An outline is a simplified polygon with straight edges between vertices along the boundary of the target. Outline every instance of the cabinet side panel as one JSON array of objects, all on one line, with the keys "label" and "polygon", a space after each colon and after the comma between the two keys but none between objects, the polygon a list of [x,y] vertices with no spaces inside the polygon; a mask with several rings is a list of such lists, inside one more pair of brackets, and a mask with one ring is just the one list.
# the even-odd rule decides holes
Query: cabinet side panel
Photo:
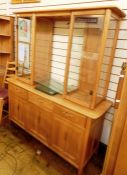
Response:
[{"label": "cabinet side panel", "polygon": [[40,81],[49,79],[50,75],[51,63],[51,55],[52,39],[53,25],[52,21],[51,21],[47,19],[46,20],[41,18],[42,19],[37,19],[36,30],[36,40],[35,59],[35,81]]}]

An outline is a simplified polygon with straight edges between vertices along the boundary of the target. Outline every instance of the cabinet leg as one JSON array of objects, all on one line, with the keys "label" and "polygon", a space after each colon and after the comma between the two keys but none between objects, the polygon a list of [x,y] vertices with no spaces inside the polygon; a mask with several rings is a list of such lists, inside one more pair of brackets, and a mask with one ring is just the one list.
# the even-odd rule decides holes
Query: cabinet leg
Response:
[{"label": "cabinet leg", "polygon": [[4,102],[3,99],[0,99],[0,125],[2,122],[2,116],[3,106]]},{"label": "cabinet leg", "polygon": [[83,175],[83,167],[82,167],[78,169],[77,175]]}]

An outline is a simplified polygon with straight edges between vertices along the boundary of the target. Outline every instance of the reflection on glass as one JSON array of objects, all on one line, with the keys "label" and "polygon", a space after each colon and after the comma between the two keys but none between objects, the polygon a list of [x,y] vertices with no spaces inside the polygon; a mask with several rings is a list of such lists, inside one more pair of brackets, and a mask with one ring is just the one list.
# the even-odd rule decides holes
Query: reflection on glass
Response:
[{"label": "reflection on glass", "polygon": [[21,18],[19,18],[18,21],[18,27],[19,25],[18,30],[18,76],[28,78],[26,79],[30,79],[31,70],[30,69],[30,25],[31,23],[29,19]]},{"label": "reflection on glass", "polygon": [[90,15],[92,16],[81,16],[75,17],[74,29],[73,34],[71,57],[69,70],[68,81],[68,85],[75,86],[75,90],[71,92],[70,93],[67,86],[67,88],[68,98],[72,99],[73,97],[73,100],[78,102],[81,104],[85,104],[85,106],[89,106],[91,104],[92,96],[94,91],[96,75],[97,68],[97,64],[99,57],[99,52],[102,33],[103,27],[103,22],[104,18],[100,15],[96,16],[94,15]]},{"label": "reflection on glass", "polygon": [[[107,85],[107,81],[109,81],[108,78],[109,70],[109,66],[111,61],[111,57],[113,48],[113,44],[115,36],[116,29],[117,27],[116,28],[117,24],[117,20],[113,17],[110,18],[110,23],[109,25],[107,37],[106,42],[104,53],[102,61],[102,65],[99,79],[99,83],[97,91],[97,96],[104,98],[102,97],[106,96],[106,92],[105,90]],[[96,99],[96,103],[98,103],[97,101]]]},{"label": "reflection on glass", "polygon": [[[48,91],[48,88],[56,92],[56,93],[63,94],[63,83],[59,82],[57,82],[59,81],[54,79],[50,79],[46,81],[35,81],[35,83],[39,84],[39,87],[44,86],[41,88],[46,87],[47,89]],[[75,90],[75,86],[71,85],[73,86],[69,86],[68,88],[68,92],[69,91],[71,92]]]}]

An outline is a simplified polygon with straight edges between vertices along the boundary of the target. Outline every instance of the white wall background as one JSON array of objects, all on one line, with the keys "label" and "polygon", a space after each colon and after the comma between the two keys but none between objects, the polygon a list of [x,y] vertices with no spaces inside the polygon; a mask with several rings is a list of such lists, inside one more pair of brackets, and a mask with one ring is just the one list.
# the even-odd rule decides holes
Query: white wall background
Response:
[{"label": "white wall background", "polygon": [[[119,0],[40,0],[40,3],[23,4],[21,5],[10,5],[10,6],[10,12],[12,12],[20,10],[21,12],[21,8],[24,10],[30,9],[30,8],[35,10],[44,9],[42,8],[47,9],[52,9],[52,8],[54,9],[59,7],[61,8],[78,7],[94,6],[98,6],[104,4],[104,5],[113,4],[117,4]],[[5,0],[10,4],[11,0]]]},{"label": "white wall background", "polygon": [[5,0],[0,0],[0,14],[6,14],[7,5],[7,1]]},{"label": "white wall background", "polygon": [[[41,0],[41,2],[40,3],[26,4],[21,4],[13,5],[9,2],[12,0],[0,0],[0,13],[7,14],[11,14],[16,11],[35,9],[33,10],[52,8],[50,9],[59,8],[67,7],[65,8],[74,7],[81,7],[92,6],[106,5],[115,4],[121,6],[127,14],[127,1],[125,0]],[[121,68],[122,63],[127,60],[127,17],[126,17],[122,20],[121,25],[118,40],[116,50],[114,61],[113,65],[112,70],[109,87],[108,89],[107,98],[108,99],[114,102],[118,82]],[[108,141],[112,124],[114,111],[115,111],[113,107],[106,113],[105,119],[101,141],[106,144],[108,144]]]}]

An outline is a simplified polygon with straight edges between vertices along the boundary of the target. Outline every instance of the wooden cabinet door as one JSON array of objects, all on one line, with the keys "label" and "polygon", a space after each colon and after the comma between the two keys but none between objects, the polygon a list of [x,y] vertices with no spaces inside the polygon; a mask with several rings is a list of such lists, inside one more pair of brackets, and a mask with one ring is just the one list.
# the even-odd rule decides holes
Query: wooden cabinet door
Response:
[{"label": "wooden cabinet door", "polygon": [[41,112],[37,106],[29,102],[27,102],[28,108],[29,108],[28,111],[28,115],[24,118],[25,126],[26,130],[32,133],[33,134],[37,135],[38,132],[37,131],[39,119],[39,117],[41,113]]},{"label": "wooden cabinet door", "polygon": [[[49,109],[49,111],[47,110],[41,109],[41,112],[38,118],[37,125],[37,129],[36,129],[38,137],[44,142],[47,144],[50,144],[51,138],[52,122],[52,113]],[[39,107],[38,109],[40,110]]]},{"label": "wooden cabinet door", "polygon": [[57,151],[63,154],[65,149],[66,140],[67,138],[68,124],[59,118],[60,117],[55,116],[53,122],[52,138],[52,147]]},{"label": "wooden cabinet door", "polygon": [[76,127],[78,126],[73,125],[73,123],[62,119],[62,118],[55,116],[54,118],[52,136],[52,147],[67,158],[73,161],[74,162],[78,163],[80,156],[81,149],[83,137],[83,129],[81,128]]},{"label": "wooden cabinet door", "polygon": [[19,123],[20,123],[23,127],[25,123],[25,119],[28,115],[28,111],[29,113],[28,106],[29,108],[27,101],[25,101],[21,99],[17,99],[18,106],[17,107],[17,118]]},{"label": "wooden cabinet door", "polygon": [[9,117],[10,119],[14,119],[16,117],[15,114],[15,97],[14,97],[10,95],[9,96]]},{"label": "wooden cabinet door", "polygon": [[79,160],[81,156],[81,150],[82,146],[83,138],[84,129],[79,128],[76,126],[72,126],[74,125],[69,124],[67,137],[66,139],[65,150],[64,150],[67,157],[73,161],[74,162],[79,163]]},{"label": "wooden cabinet door", "polygon": [[27,102],[23,100],[18,98],[10,97],[9,100],[9,106],[10,104],[9,108],[10,114],[10,119],[11,119],[17,123],[19,125],[23,127],[24,127],[24,120],[25,118],[28,114],[28,107]]}]

